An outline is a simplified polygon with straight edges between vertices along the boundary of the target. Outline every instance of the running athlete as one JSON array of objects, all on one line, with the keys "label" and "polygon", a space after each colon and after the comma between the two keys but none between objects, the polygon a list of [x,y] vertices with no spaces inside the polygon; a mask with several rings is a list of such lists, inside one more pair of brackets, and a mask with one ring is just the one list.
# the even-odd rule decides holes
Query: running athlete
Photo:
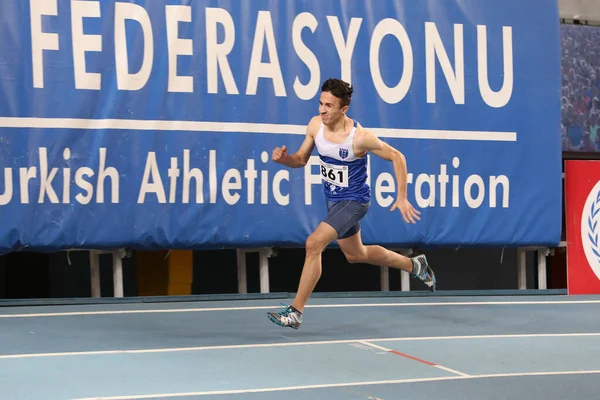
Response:
[{"label": "running athlete", "polygon": [[347,83],[338,79],[328,79],[323,83],[319,104],[319,115],[312,118],[308,125],[305,140],[296,154],[289,155],[286,146],[278,147],[272,153],[273,161],[292,168],[300,168],[306,165],[315,146],[319,154],[322,177],[327,204],[328,214],[306,241],[306,255],[297,294],[292,304],[279,313],[270,312],[266,315],[277,325],[298,329],[303,319],[304,308],[321,275],[321,254],[328,245],[336,240],[349,263],[365,263],[404,270],[425,283],[431,291],[435,290],[436,281],[434,273],[428,265],[425,255],[409,258],[376,245],[363,245],[360,232],[360,221],[366,214],[370,205],[370,189],[366,182],[367,176],[367,152],[371,153],[381,158],[392,162],[398,185],[398,196],[391,209],[400,211],[406,223],[416,223],[421,213],[414,209],[407,198],[407,173],[406,160],[402,153],[382,141],[346,115],[352,98],[353,88]]}]

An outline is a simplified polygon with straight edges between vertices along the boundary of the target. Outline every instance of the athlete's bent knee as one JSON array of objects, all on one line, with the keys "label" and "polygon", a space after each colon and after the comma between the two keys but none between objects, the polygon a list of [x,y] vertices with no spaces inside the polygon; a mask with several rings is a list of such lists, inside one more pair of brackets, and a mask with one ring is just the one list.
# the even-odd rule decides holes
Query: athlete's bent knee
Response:
[{"label": "athlete's bent knee", "polygon": [[367,258],[367,255],[365,251],[362,252],[344,253],[346,258],[348,262],[352,264],[365,262]]}]

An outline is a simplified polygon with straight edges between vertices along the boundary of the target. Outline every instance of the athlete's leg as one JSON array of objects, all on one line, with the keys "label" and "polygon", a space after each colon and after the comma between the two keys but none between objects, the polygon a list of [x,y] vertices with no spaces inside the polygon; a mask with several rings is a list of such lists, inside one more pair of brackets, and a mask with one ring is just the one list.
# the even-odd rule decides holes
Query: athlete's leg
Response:
[{"label": "athlete's leg", "polygon": [[281,326],[298,329],[303,319],[302,314],[305,306],[317,283],[321,276],[322,269],[321,258],[322,252],[331,242],[337,238],[338,234],[334,228],[326,222],[321,222],[314,232],[306,239],[306,251],[305,260],[296,296],[292,304],[279,312],[268,312],[267,315],[271,321]]},{"label": "athlete's leg", "polygon": [[298,329],[303,319],[302,313],[307,302],[321,276],[322,269],[321,256],[324,249],[342,234],[345,234],[362,218],[369,206],[350,201],[327,202],[328,214],[324,220],[306,240],[306,255],[297,294],[292,304],[280,312],[268,312],[267,315],[275,324]]},{"label": "athlete's leg", "polygon": [[346,238],[336,240],[349,263],[364,263],[400,269],[412,273],[413,269],[413,264],[411,259],[380,246],[376,245],[363,245],[361,237],[361,233],[359,230],[356,234]]},{"label": "athlete's leg", "polygon": [[314,232],[310,235],[306,241],[306,255],[297,293],[292,305],[297,310],[302,312],[320,277],[322,272],[322,253],[327,246],[336,239],[338,235],[335,229],[325,222],[321,222]]},{"label": "athlete's leg", "polygon": [[347,259],[351,263],[363,263],[400,269],[406,271],[413,277],[416,277],[423,281],[433,292],[436,288],[436,280],[435,275],[429,266],[425,255],[420,255],[413,258],[409,258],[396,253],[377,245],[364,245],[361,238],[360,225],[358,225],[346,235],[336,240]]},{"label": "athlete's leg", "polygon": [[352,228],[363,216],[368,208],[368,205],[362,205],[352,201],[345,200],[341,201],[327,202],[328,213],[325,219],[321,222],[317,228],[308,238],[306,242],[306,256],[297,295],[291,306],[301,312],[302,312],[307,301],[321,275],[321,255],[324,249],[332,242]]}]

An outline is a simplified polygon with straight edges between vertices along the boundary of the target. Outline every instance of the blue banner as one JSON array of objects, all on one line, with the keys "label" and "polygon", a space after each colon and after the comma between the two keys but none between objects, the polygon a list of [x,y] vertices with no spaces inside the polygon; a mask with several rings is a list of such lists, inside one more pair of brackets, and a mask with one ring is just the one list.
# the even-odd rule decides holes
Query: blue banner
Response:
[{"label": "blue banner", "polygon": [[409,168],[408,199],[422,214],[417,225],[406,225],[398,211],[389,213],[398,189],[391,163],[370,155],[368,166],[373,205],[362,223],[364,242],[395,246],[510,246],[559,244],[561,227],[560,59],[558,5],[541,0],[367,1],[234,1],[202,0],[132,1],[2,0],[0,8],[0,253],[20,249],[47,251],[69,248],[176,248],[199,249],[269,246],[301,246],[326,213],[316,153],[305,168],[291,169],[270,161],[272,149],[285,144],[293,153],[303,141],[308,121],[317,114],[321,83],[330,76],[346,80],[356,88],[348,115],[404,154]]}]

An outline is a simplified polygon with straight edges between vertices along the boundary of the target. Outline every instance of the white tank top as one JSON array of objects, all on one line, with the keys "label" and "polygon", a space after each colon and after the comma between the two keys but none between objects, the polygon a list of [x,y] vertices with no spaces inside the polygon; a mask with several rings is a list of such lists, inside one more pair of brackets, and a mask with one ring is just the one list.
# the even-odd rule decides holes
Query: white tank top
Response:
[{"label": "white tank top", "polygon": [[354,121],[353,127],[347,139],[341,143],[334,143],[327,140],[324,136],[324,126],[322,123],[315,140],[315,145],[319,154],[320,160],[321,177],[323,182],[326,199],[331,201],[352,200],[363,203],[368,203],[370,200],[370,187],[366,184],[367,176],[367,157],[357,158],[353,150],[353,142],[358,123]]}]

